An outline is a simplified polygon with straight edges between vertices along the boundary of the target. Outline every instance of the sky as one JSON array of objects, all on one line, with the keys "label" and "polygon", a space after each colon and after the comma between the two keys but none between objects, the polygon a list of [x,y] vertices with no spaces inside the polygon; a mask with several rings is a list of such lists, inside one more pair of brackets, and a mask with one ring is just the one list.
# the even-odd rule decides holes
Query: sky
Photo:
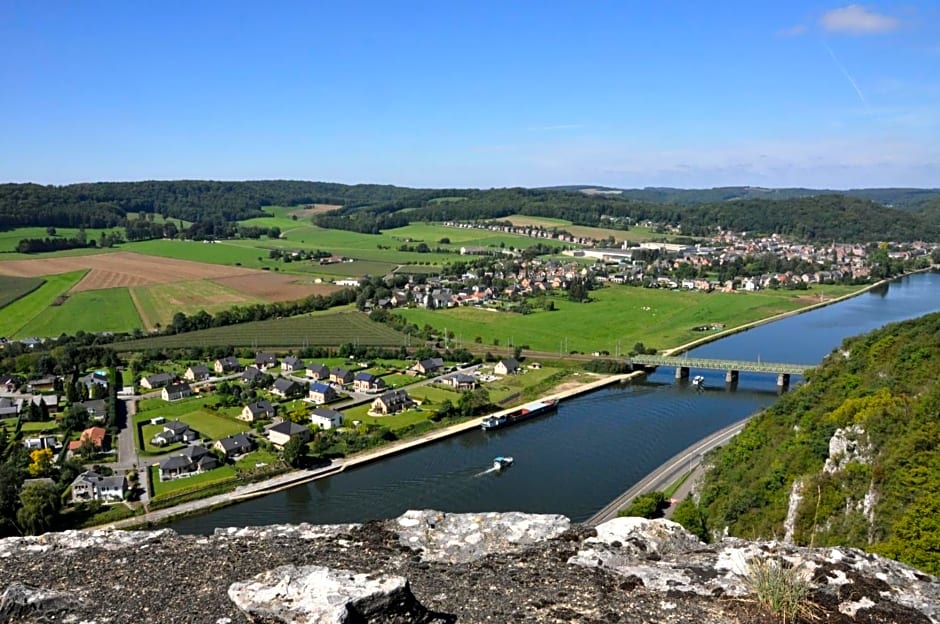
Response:
[{"label": "sky", "polygon": [[492,187],[570,185],[708,187],[732,185],[849,188],[883,186],[940,187],[940,1],[926,0],[858,4],[796,0],[781,2],[674,0],[654,2],[587,0],[302,1],[297,2],[0,0],[0,181],[50,184],[153,179],[292,179],[430,187]]}]

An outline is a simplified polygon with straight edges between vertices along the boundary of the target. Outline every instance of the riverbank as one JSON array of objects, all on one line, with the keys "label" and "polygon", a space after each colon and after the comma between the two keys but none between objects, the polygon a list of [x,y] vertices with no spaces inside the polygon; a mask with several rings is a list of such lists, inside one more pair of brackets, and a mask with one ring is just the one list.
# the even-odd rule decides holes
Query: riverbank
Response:
[{"label": "riverbank", "polygon": [[[414,438],[399,441],[333,461],[327,466],[313,470],[297,470],[255,483],[241,486],[230,492],[192,501],[141,515],[92,527],[86,530],[106,528],[121,529],[147,528],[159,525],[184,516],[189,516],[274,493],[337,474],[347,469],[361,466],[443,439],[480,427],[482,420],[489,416],[507,414],[519,408],[515,406],[442,428]],[[598,389],[644,376],[642,371],[604,377],[573,386],[570,380],[557,387],[554,392],[545,397],[561,401],[588,393]]]},{"label": "riverbank", "polygon": [[811,305],[747,323],[733,328],[727,329],[663,351],[661,355],[670,356],[682,353],[699,346],[763,325],[832,305],[858,296],[897,279],[919,272],[931,269],[925,269],[893,278],[882,280],[862,287],[856,291]]}]

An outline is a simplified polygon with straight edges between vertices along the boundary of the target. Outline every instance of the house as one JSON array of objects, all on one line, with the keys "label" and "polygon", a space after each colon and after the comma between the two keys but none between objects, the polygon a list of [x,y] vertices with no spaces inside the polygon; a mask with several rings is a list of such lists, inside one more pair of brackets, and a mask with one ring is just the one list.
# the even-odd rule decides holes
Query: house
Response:
[{"label": "house", "polygon": [[73,504],[87,501],[118,502],[123,501],[127,492],[127,478],[123,475],[104,476],[94,471],[85,471],[77,476],[71,485],[71,500]]},{"label": "house", "polygon": [[442,370],[444,366],[443,358],[436,357],[419,361],[408,370],[412,374],[430,375],[438,372]]},{"label": "house", "polygon": [[355,390],[359,392],[373,392],[383,390],[386,388],[386,384],[384,380],[372,374],[364,372],[361,372],[356,374],[353,382]]},{"label": "house", "polygon": [[269,401],[263,400],[246,405],[239,416],[240,419],[249,422],[254,422],[261,419],[270,419],[274,417],[276,410]]},{"label": "house", "polygon": [[107,417],[107,401],[104,399],[95,399],[73,404],[84,409],[85,409],[91,419],[95,421],[103,422]]},{"label": "house", "polygon": [[23,440],[23,444],[28,451],[48,449],[55,450],[60,446],[56,437],[54,436],[46,435],[37,437],[29,438]]},{"label": "house", "polygon": [[41,407],[44,405],[47,411],[51,413],[58,410],[59,395],[34,395],[26,398],[18,398],[14,400],[17,407],[17,414],[28,410],[31,402]]},{"label": "house", "polygon": [[107,389],[109,384],[108,379],[108,373],[104,371],[96,371],[78,378],[78,382],[82,383],[90,391],[95,386],[105,389]]},{"label": "house", "polygon": [[329,379],[330,375],[330,369],[326,366],[322,364],[318,364],[314,363],[307,366],[306,369],[306,375],[315,380],[320,380]]},{"label": "house", "polygon": [[257,352],[255,359],[255,366],[263,371],[271,367],[275,366],[279,363],[277,358],[273,353]]},{"label": "house", "polygon": [[406,409],[414,403],[406,391],[402,389],[388,391],[374,400],[371,407],[371,412],[384,415],[392,414]]},{"label": "house", "polygon": [[164,401],[173,401],[182,399],[191,396],[193,392],[192,388],[188,383],[171,384],[163,388],[161,395]]},{"label": "house", "polygon": [[210,376],[210,372],[208,367],[204,365],[195,365],[189,367],[184,374],[184,378],[191,382],[208,380]]},{"label": "house", "polygon": [[508,358],[499,361],[494,368],[495,374],[500,375],[516,374],[520,369],[519,363],[513,358]]},{"label": "house", "polygon": [[33,379],[27,382],[27,387],[30,392],[38,392],[51,391],[55,389],[55,385],[57,378],[53,375],[49,375],[39,378]]},{"label": "house", "polygon": [[153,390],[154,389],[165,387],[175,381],[176,375],[169,373],[159,373],[142,378],[139,385],[144,388]]},{"label": "house", "polygon": [[303,391],[302,385],[287,378],[279,377],[274,383],[271,388],[272,393],[281,397],[284,398],[295,396]]},{"label": "house", "polygon": [[442,380],[442,383],[446,384],[457,390],[472,390],[476,388],[477,384],[476,379],[472,376],[461,373],[457,373],[447,377]]},{"label": "house", "polygon": [[254,443],[249,437],[244,434],[237,434],[235,435],[220,439],[213,444],[213,448],[221,452],[227,457],[231,457],[241,455],[249,452],[254,449]]},{"label": "house", "polygon": [[152,438],[150,442],[153,446],[163,446],[178,442],[186,443],[194,441],[199,437],[197,432],[191,429],[188,424],[175,420],[163,424],[163,431]]},{"label": "house", "polygon": [[218,459],[203,446],[194,445],[188,447],[183,451],[164,460],[159,465],[160,480],[165,481],[201,473],[216,468],[219,464]]},{"label": "house", "polygon": [[15,392],[24,383],[21,377],[14,375],[0,375],[0,390],[9,393]]},{"label": "house", "polygon": [[326,383],[315,382],[310,385],[310,387],[308,395],[310,400],[317,404],[322,404],[331,402],[337,399],[338,395],[332,386]]},{"label": "house", "polygon": [[324,430],[341,427],[343,423],[343,417],[340,412],[326,408],[315,408],[311,414],[311,423]]},{"label": "house", "polygon": [[281,363],[281,368],[282,372],[295,372],[305,370],[305,364],[300,358],[291,355],[284,358]]},{"label": "house", "polygon": [[105,450],[107,443],[107,433],[104,428],[95,426],[84,430],[81,434],[78,440],[70,441],[68,447],[68,451],[77,451],[81,446],[85,439],[90,439],[96,449],[100,451]]},{"label": "house", "polygon": [[299,437],[305,442],[309,441],[311,435],[311,431],[308,427],[286,420],[269,427],[267,431],[267,438],[276,446],[281,448],[289,442],[293,437]]},{"label": "house", "polygon": [[214,364],[214,369],[216,373],[221,374],[235,373],[243,371],[244,369],[243,365],[233,356],[228,356],[228,357],[217,359]]},{"label": "house", "polygon": [[241,382],[250,384],[255,382],[265,374],[255,366],[252,365],[244,369],[244,371],[241,376]]},{"label": "house", "polygon": [[344,385],[352,382],[354,377],[352,372],[347,369],[338,367],[334,367],[330,372],[330,382],[337,383]]},{"label": "house", "polygon": [[0,399],[0,418],[16,417],[19,413],[20,410],[19,403],[9,398],[4,397]]}]

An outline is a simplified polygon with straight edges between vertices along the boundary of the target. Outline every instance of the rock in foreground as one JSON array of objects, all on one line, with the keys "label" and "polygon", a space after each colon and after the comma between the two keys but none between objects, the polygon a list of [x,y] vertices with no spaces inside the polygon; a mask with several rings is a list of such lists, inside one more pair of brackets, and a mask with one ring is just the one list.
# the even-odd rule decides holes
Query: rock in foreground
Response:
[{"label": "rock in foreground", "polygon": [[73,532],[0,540],[0,622],[171,623],[243,624],[269,622],[367,624],[521,622],[581,622],[587,624],[685,622],[746,622],[762,620],[744,577],[752,561],[767,559],[801,569],[812,580],[814,609],[821,622],[940,623],[940,581],[899,563],[855,550],[807,549],[774,543],[733,540],[706,546],[674,523],[622,517],[593,529],[571,524],[564,517],[523,514],[452,514],[421,510],[396,519],[359,525],[281,526],[219,530],[212,536],[179,536],[171,531],[137,532]]}]

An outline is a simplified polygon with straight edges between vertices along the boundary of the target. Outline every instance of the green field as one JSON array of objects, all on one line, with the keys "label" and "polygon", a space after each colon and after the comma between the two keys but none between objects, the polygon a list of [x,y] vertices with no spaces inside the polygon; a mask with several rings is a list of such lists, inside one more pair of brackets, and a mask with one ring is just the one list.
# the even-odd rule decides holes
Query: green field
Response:
[{"label": "green field", "polygon": [[648,228],[640,226],[635,226],[628,230],[575,225],[571,221],[560,219],[522,215],[509,215],[501,220],[510,221],[513,225],[524,226],[538,226],[549,229],[556,228],[566,231],[576,236],[589,237],[598,240],[602,240],[612,236],[619,243],[624,241],[639,242],[662,239],[664,235],[656,233]]},{"label": "green field", "polygon": [[187,491],[201,489],[212,484],[228,481],[234,481],[236,477],[236,471],[233,466],[225,465],[203,473],[184,478],[161,482],[159,476],[159,468],[155,466],[151,467],[151,476],[154,492],[154,499],[170,495],[182,494]]},{"label": "green field", "polygon": [[115,343],[114,348],[122,351],[193,346],[240,346],[273,347],[335,346],[348,342],[361,345],[398,346],[406,343],[407,337],[382,324],[370,321],[367,315],[353,311],[325,311],[301,316],[248,323],[181,334]]},{"label": "green field", "polygon": [[[720,322],[729,328],[810,305],[813,291],[763,291],[751,293],[719,293],[685,292],[622,286],[611,286],[591,292],[592,302],[574,303],[559,297],[554,299],[556,312],[540,311],[527,315],[465,307],[447,310],[405,309],[398,312],[412,323],[453,331],[461,342],[471,344],[479,335],[483,346],[492,345],[496,339],[501,346],[526,345],[535,350],[551,352],[576,351],[587,353],[606,350],[613,354],[628,352],[637,341],[661,350],[704,337],[704,333],[692,331],[695,326]],[[837,295],[836,287],[826,286],[826,296]]]},{"label": "green field", "polygon": [[[0,231],[0,260],[24,259],[33,258],[42,258],[63,255],[63,252],[56,252],[37,254],[21,254],[14,251],[21,239],[50,238],[45,227],[22,227],[11,230]],[[113,232],[124,233],[124,228],[111,228],[107,229],[85,229],[87,241],[97,240],[103,232]],[[80,230],[76,228],[56,228],[56,238],[73,238],[77,236]],[[78,251],[86,253],[100,251],[96,248],[67,251]]]},{"label": "green field", "polygon": [[101,332],[129,332],[143,327],[127,288],[115,288],[103,290],[84,291],[70,294],[62,305],[46,307],[21,328],[17,333],[23,336],[47,336],[56,337],[63,333],[73,335],[80,331],[92,333]]},{"label": "green field", "polygon": [[51,305],[59,296],[64,294],[76,284],[84,275],[87,271],[74,272],[48,276],[40,287],[3,308],[0,314],[0,336],[13,337],[29,336],[21,330]]},{"label": "green field", "polygon": [[41,278],[37,278],[15,277],[0,275],[0,309],[40,287],[45,281]]},{"label": "green field", "polygon": [[174,315],[178,312],[191,315],[203,310],[211,314],[238,305],[247,305],[263,301],[210,280],[197,280],[130,288],[131,297],[135,302],[144,326],[148,330],[160,325],[164,326],[170,323]]}]

